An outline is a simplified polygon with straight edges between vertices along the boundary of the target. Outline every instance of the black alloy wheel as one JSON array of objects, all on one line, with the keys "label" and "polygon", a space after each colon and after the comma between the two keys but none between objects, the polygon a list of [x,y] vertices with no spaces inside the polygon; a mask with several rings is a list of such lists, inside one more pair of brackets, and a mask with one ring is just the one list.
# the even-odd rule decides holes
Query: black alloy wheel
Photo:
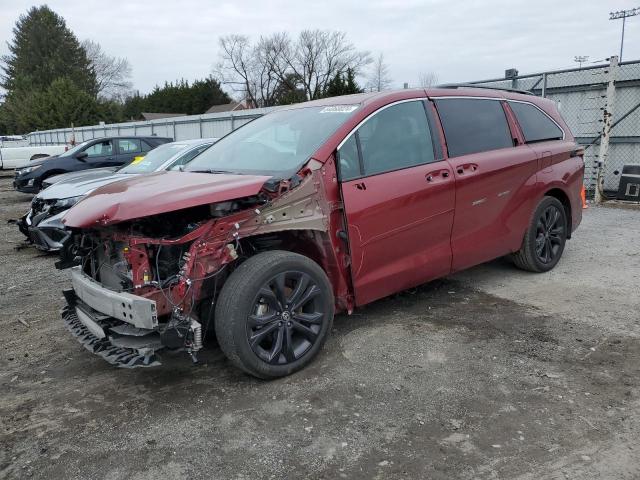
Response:
[{"label": "black alloy wheel", "polygon": [[525,234],[520,250],[512,254],[511,258],[517,267],[529,271],[539,273],[548,271],[555,267],[562,256],[568,235],[569,225],[567,211],[562,203],[556,198],[547,196],[540,201],[534,212],[529,226]]},{"label": "black alloy wheel", "polygon": [[545,264],[549,264],[554,261],[562,249],[566,236],[563,213],[556,205],[552,204],[547,207],[538,218],[536,233],[536,254],[539,261]]},{"label": "black alloy wheel", "polygon": [[263,285],[255,299],[252,313],[247,317],[247,339],[254,353],[262,360],[270,364],[284,364],[291,363],[302,357],[318,340],[323,318],[325,314],[322,310],[322,303],[318,298],[322,292],[310,275],[304,272],[286,271],[277,274]]},{"label": "black alloy wheel", "polygon": [[218,299],[215,312],[215,333],[221,349],[233,364],[250,374],[260,378],[269,379],[286,376],[308,365],[321,349],[330,331],[334,314],[334,299],[332,287],[323,269],[310,258],[291,252],[274,250],[260,253],[244,261],[225,281]]}]

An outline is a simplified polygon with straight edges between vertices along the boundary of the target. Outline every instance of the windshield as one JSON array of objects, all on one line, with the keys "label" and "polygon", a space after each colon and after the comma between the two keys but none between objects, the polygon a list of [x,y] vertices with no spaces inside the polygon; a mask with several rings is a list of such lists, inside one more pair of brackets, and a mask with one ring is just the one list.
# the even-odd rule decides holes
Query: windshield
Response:
[{"label": "windshield", "polygon": [[192,161],[185,170],[190,171],[199,171],[226,172],[244,174],[259,174],[276,176],[288,172],[295,173],[322,144],[358,108],[357,104],[300,108],[276,111],[254,120],[223,138]]},{"label": "windshield", "polygon": [[143,157],[141,156],[134,158],[134,160],[118,171],[118,173],[131,174],[138,174],[147,173],[155,171],[160,167],[168,160],[176,155],[185,151],[191,146],[187,144],[179,144],[172,143],[168,144],[162,145],[150,151]]},{"label": "windshield", "polygon": [[85,147],[91,140],[80,143],[80,144],[77,145],[63,153],[58,156],[62,157],[72,156],[76,153]]}]

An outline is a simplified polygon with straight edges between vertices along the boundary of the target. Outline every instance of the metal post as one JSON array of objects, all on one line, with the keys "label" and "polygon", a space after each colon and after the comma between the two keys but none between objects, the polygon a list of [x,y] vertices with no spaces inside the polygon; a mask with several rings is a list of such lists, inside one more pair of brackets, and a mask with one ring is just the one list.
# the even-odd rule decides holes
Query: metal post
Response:
[{"label": "metal post", "polygon": [[620,50],[619,60],[621,63],[622,59],[623,50],[624,40],[625,27],[626,19],[626,14],[623,18],[622,29],[621,43]]},{"label": "metal post", "polygon": [[618,64],[618,56],[612,56],[610,60],[608,84],[607,84],[605,104],[603,108],[603,129],[600,144],[598,160],[598,170],[595,195],[595,203],[598,204],[604,200],[603,187],[604,189],[604,175],[606,162],[608,155],[609,143],[614,109],[615,93],[615,81],[617,76]]},{"label": "metal post", "polygon": [[176,123],[174,120],[172,125],[173,129],[173,141],[177,141],[176,134]]},{"label": "metal post", "polygon": [[198,123],[199,125],[199,138],[203,138],[203,130],[202,121],[202,117],[199,117]]},{"label": "metal post", "polygon": [[541,95],[544,99],[546,97],[547,81],[547,74],[546,72],[542,74],[543,78],[543,83],[542,88]]},{"label": "metal post", "polygon": [[231,131],[234,131],[235,129],[235,119],[233,114],[231,113],[230,112],[231,127]]}]

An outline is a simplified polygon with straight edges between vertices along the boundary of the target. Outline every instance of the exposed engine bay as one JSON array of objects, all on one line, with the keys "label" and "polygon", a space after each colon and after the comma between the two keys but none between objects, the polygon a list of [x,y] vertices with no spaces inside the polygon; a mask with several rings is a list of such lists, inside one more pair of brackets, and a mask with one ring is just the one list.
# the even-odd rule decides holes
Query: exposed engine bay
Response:
[{"label": "exposed engine bay", "polygon": [[213,312],[218,292],[228,276],[246,259],[259,252],[282,248],[300,252],[312,258],[337,279],[336,301],[341,309],[351,309],[352,301],[348,294],[346,268],[349,262],[343,240],[329,234],[332,223],[342,224],[341,212],[328,201],[320,178],[321,171],[308,169],[296,182],[282,181],[275,185],[265,185],[258,194],[134,219],[105,226],[97,225],[91,228],[73,228],[61,251],[57,268],[71,268],[73,288],[64,292],[68,304],[63,313],[65,324],[85,347],[117,366],[136,367],[159,365],[157,351],[164,349],[186,351],[196,363],[198,352],[211,329]]}]

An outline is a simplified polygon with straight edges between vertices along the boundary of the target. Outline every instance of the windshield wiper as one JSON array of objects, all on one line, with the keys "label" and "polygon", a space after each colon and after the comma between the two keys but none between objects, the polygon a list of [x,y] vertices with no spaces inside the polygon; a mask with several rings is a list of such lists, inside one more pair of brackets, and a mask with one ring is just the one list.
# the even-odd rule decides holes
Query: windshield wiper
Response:
[{"label": "windshield wiper", "polygon": [[236,172],[225,170],[207,169],[203,169],[201,170],[186,170],[187,172],[198,173],[220,174],[231,174],[238,175],[238,173]]}]

